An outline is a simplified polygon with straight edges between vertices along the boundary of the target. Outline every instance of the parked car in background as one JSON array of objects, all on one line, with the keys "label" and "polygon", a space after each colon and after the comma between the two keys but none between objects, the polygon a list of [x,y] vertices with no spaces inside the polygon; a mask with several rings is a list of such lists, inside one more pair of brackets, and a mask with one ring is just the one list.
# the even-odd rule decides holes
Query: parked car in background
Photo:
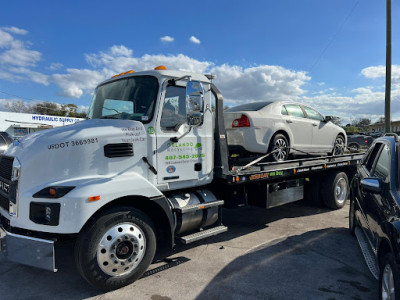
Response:
[{"label": "parked car in background", "polygon": [[224,112],[225,126],[227,133],[227,139],[229,148],[231,153],[266,153],[276,150],[271,156],[274,161],[282,161],[287,160],[289,154],[323,154],[340,155],[344,153],[345,148],[347,141],[346,133],[342,128],[330,122],[331,117],[325,117],[313,108],[299,103],[288,101],[277,101],[273,102],[259,102],[249,103],[230,108]]},{"label": "parked car in background", "polygon": [[383,137],[375,140],[363,158],[351,183],[350,194],[349,226],[351,233],[356,235],[369,268],[374,276],[379,279],[380,299],[400,299],[400,271],[399,267],[400,257],[400,199],[399,190],[400,186],[399,155],[400,138],[396,135]]},{"label": "parked car in background", "polygon": [[3,153],[8,149],[9,145],[13,143],[13,138],[6,132],[0,132],[0,153]]},{"label": "parked car in background", "polygon": [[348,135],[347,138],[347,147],[354,151],[357,151],[363,148],[368,148],[372,143],[374,139],[373,137],[365,135],[361,135],[357,134],[358,135]]}]

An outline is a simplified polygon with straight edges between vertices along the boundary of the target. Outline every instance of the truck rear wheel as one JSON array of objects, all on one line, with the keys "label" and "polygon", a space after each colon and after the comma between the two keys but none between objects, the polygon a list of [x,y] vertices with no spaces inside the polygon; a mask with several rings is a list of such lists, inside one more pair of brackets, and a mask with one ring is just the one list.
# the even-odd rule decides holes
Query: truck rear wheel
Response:
[{"label": "truck rear wheel", "polygon": [[343,208],[345,204],[349,194],[349,187],[348,178],[345,172],[337,172],[339,173],[332,172],[324,179],[322,183],[321,190],[322,198],[326,206],[332,209],[338,209]]},{"label": "truck rear wheel", "polygon": [[154,258],[156,247],[156,238],[154,232],[154,227],[149,217],[140,211],[129,207],[119,207],[105,212],[86,226],[79,235],[75,247],[75,259],[78,270],[82,277],[92,285],[103,290],[113,290],[127,285],[138,279],[146,270]]}]

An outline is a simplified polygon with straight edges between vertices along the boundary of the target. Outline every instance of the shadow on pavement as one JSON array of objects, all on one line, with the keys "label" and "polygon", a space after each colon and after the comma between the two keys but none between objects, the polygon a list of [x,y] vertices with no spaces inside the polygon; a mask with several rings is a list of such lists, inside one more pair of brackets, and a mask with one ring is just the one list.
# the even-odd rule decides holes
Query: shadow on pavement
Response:
[{"label": "shadow on pavement", "polygon": [[263,245],[249,253],[238,258],[224,268],[201,293],[197,299],[226,299],[228,294],[228,299],[377,299],[378,284],[369,273],[361,252],[357,244],[356,239],[351,236],[346,228],[329,228],[309,232],[273,242]]}]

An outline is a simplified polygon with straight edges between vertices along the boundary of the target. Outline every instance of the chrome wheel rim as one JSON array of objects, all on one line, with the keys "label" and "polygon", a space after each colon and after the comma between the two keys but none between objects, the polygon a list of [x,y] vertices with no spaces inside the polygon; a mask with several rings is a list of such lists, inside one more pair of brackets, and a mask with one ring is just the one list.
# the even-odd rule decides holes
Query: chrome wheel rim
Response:
[{"label": "chrome wheel rim", "polygon": [[340,178],[337,182],[335,188],[335,195],[336,201],[340,204],[341,204],[346,200],[347,192],[347,183],[345,179],[344,178]]},{"label": "chrome wheel rim", "polygon": [[280,138],[276,140],[275,141],[273,151],[277,151],[273,153],[273,156],[276,161],[284,161],[287,157],[288,152],[286,140]]},{"label": "chrome wheel rim", "polygon": [[121,276],[129,273],[139,265],[143,258],[146,250],[146,240],[143,232],[135,223],[122,223],[114,226],[107,230],[107,231],[102,237],[97,248],[97,260],[99,266],[103,272],[111,276]]},{"label": "chrome wheel rim", "polygon": [[337,137],[339,138],[336,138],[334,146],[334,155],[340,155],[344,153],[344,141],[341,137]]},{"label": "chrome wheel rim", "polygon": [[387,264],[384,269],[382,276],[382,299],[387,299],[394,300],[395,298],[395,289],[394,284],[393,273],[390,264]]}]

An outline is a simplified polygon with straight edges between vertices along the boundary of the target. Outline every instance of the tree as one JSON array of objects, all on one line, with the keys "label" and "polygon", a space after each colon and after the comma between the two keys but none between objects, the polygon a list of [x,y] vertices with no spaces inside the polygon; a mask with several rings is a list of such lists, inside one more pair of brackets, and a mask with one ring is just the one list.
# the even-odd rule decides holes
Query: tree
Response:
[{"label": "tree", "polygon": [[352,120],[352,121],[351,125],[357,127],[361,127],[359,128],[365,129],[371,124],[371,120],[367,118],[359,118]]},{"label": "tree", "polygon": [[335,125],[342,126],[342,118],[338,116],[332,116],[331,122],[335,124]]},{"label": "tree", "polygon": [[31,106],[28,104],[27,104],[21,100],[17,100],[15,101],[9,102],[4,105],[5,109],[10,112],[23,113],[29,113],[31,110]]}]

